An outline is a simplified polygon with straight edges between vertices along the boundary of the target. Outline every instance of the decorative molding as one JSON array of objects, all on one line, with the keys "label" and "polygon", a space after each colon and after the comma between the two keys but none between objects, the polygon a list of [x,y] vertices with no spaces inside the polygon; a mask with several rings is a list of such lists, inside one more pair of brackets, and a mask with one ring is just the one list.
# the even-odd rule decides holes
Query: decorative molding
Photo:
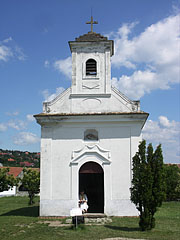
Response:
[{"label": "decorative molding", "polygon": [[111,162],[111,154],[109,150],[104,149],[97,144],[93,145],[86,145],[82,148],[81,149],[72,151],[72,153],[70,165],[77,165],[80,160],[85,156],[95,156],[99,158],[102,162],[102,164],[110,164]]},{"label": "decorative molding", "polygon": [[113,85],[111,88],[114,93],[118,94],[116,95],[120,97],[119,100],[119,101],[131,111],[140,111],[140,101],[133,101],[131,100],[116,88]]},{"label": "decorative molding", "polygon": [[87,111],[88,108],[89,110],[94,109],[98,109],[102,102],[99,98],[92,98],[88,97],[90,98],[86,98],[81,101],[81,105],[84,109],[85,107]]},{"label": "decorative molding", "polygon": [[63,100],[65,96],[65,95],[69,94],[70,96],[71,91],[71,87],[68,88],[61,93],[52,100],[48,102],[43,102],[43,112],[48,113],[52,112],[51,111],[51,108],[50,107],[55,104],[55,103],[59,101],[63,101]]},{"label": "decorative molding", "polygon": [[108,93],[106,94],[102,93],[104,94],[100,93],[99,94],[89,93],[79,93],[81,94],[77,93],[73,93],[75,94],[70,94],[70,98],[83,98],[88,97],[86,98],[90,97],[94,97],[105,98],[110,98],[111,96],[112,95]]},{"label": "decorative molding", "polygon": [[86,98],[82,100],[82,102],[90,100],[95,100],[99,102],[100,104],[102,102],[101,99],[97,98],[89,97],[90,98]]},{"label": "decorative molding", "polygon": [[95,85],[91,87],[86,85],[82,85],[82,88],[85,89],[90,89],[88,90],[96,89],[100,89],[100,85],[98,84],[96,85]]},{"label": "decorative molding", "polygon": [[100,79],[101,78],[97,77],[97,75],[93,76],[88,76],[82,77],[83,82],[84,81],[91,80],[96,81]]}]

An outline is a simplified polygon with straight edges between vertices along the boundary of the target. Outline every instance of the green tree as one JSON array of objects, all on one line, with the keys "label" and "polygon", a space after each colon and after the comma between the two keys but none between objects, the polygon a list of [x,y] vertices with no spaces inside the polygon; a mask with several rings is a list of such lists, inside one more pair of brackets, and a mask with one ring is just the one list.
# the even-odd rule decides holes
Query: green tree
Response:
[{"label": "green tree", "polygon": [[9,168],[0,168],[0,192],[6,191],[12,188],[13,188],[13,186],[17,185],[17,180],[12,176],[14,175],[8,175],[9,171]]},{"label": "green tree", "polygon": [[175,164],[171,165],[166,165],[165,163],[164,168],[165,177],[166,187],[166,200],[168,201],[172,201],[180,199],[180,170]]},{"label": "green tree", "polygon": [[40,189],[40,173],[38,171],[31,169],[23,169],[24,175],[22,181],[22,185],[28,190],[29,198],[29,205],[31,205],[34,203],[33,199],[34,201],[35,194],[39,193]]},{"label": "green tree", "polygon": [[150,157],[149,159],[149,151],[147,154],[147,160],[149,165],[150,165],[152,176],[152,182],[153,180],[152,189],[152,193],[149,208],[149,210],[151,214],[151,228],[154,228],[155,226],[155,220],[154,215],[157,210],[157,208],[161,206],[162,205],[162,201],[165,200],[165,181],[163,165],[163,158],[161,144],[158,145],[154,153],[153,152],[152,144],[149,144],[148,149],[150,146],[151,150]]},{"label": "green tree", "polygon": [[150,223],[150,219],[149,212],[148,208],[150,199],[151,199],[152,189],[152,181],[151,170],[148,164],[147,165],[146,154],[146,143],[144,139],[140,144],[138,150],[136,154],[133,158],[133,175],[131,193],[131,201],[135,204],[137,208],[140,213],[140,216],[139,225],[142,231],[149,229]]},{"label": "green tree", "polygon": [[152,229],[155,225],[155,220],[154,215],[157,210],[157,207],[161,206],[164,195],[164,187],[162,187],[163,183],[163,158],[162,154],[161,145],[159,145],[153,154],[153,149],[152,144],[149,144],[146,153],[146,142],[144,139],[140,144],[137,152],[133,158],[133,171],[132,188],[130,189],[131,193],[131,201],[135,204],[137,208],[140,213],[139,225],[142,231],[148,230]]},{"label": "green tree", "polygon": [[176,200],[180,200],[180,170],[178,167],[178,178],[177,185],[175,189],[176,196]]}]

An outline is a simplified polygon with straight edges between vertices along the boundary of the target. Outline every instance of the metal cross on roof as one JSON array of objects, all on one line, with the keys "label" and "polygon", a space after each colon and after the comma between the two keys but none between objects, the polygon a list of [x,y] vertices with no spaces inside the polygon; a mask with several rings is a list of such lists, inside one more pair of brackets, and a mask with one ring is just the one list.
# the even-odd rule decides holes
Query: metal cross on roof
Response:
[{"label": "metal cross on roof", "polygon": [[91,16],[91,21],[86,22],[86,24],[91,24],[91,32],[93,32],[93,24],[98,24],[98,22],[97,21],[93,21],[93,16]]}]

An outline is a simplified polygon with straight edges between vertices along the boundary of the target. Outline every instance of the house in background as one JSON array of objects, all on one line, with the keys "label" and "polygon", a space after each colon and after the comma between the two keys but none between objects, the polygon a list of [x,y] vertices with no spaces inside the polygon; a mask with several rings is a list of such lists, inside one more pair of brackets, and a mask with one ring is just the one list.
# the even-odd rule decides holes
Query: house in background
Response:
[{"label": "house in background", "polygon": [[[24,188],[21,184],[21,183],[20,181],[18,186],[15,186],[11,189],[10,189],[7,191],[0,192],[0,197],[7,196],[23,196],[28,194],[26,189],[24,189]],[[9,168],[9,173],[7,174],[12,175],[15,177],[13,178],[18,178],[22,179],[23,177],[23,173],[24,175],[23,170],[25,168],[21,167],[0,167],[1,168]],[[33,168],[33,170],[40,171],[40,169],[38,168]]]},{"label": "house in background", "polygon": [[[16,178],[22,178],[23,176],[23,168],[21,167],[0,167],[1,168],[9,168],[9,173],[7,174],[12,175],[13,175],[15,179]],[[10,189],[7,191],[0,192],[0,197],[5,196],[15,196],[17,194],[18,188],[19,187],[15,186],[11,189]]]},{"label": "house in background", "polygon": [[11,158],[10,159],[9,157],[8,162],[15,162],[15,160]]},{"label": "house in background", "polygon": [[29,167],[33,167],[34,165],[34,163],[31,163],[27,161],[23,161],[25,162],[20,162],[20,166]]}]

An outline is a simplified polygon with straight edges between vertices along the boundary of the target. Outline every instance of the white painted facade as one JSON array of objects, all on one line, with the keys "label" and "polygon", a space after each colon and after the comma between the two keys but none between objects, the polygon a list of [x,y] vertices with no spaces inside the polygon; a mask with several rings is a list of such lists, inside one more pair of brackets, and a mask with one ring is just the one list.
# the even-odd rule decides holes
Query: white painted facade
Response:
[{"label": "white painted facade", "polygon": [[6,191],[0,192],[0,197],[14,196],[16,196],[17,188],[16,186],[13,186],[13,188]]},{"label": "white painted facade", "polygon": [[[86,163],[90,161],[98,164],[102,167],[104,174],[104,213],[111,216],[134,216],[138,214],[135,207],[130,201],[130,191],[132,175],[132,158],[137,151],[138,145],[141,140],[141,131],[148,116],[147,113],[140,111],[140,106],[138,101],[131,101],[116,89],[111,87],[111,67],[110,58],[113,54],[113,42],[105,38],[98,34],[91,32],[69,43],[72,54],[72,86],[50,102],[43,103],[43,113],[34,116],[41,127],[41,161],[40,216],[69,216],[71,209],[78,207],[79,184],[79,169]],[[86,75],[86,61],[93,58],[97,64],[97,71],[95,75]],[[90,140],[84,139],[84,135],[87,130],[91,132],[96,131],[98,135],[98,139]]]}]

